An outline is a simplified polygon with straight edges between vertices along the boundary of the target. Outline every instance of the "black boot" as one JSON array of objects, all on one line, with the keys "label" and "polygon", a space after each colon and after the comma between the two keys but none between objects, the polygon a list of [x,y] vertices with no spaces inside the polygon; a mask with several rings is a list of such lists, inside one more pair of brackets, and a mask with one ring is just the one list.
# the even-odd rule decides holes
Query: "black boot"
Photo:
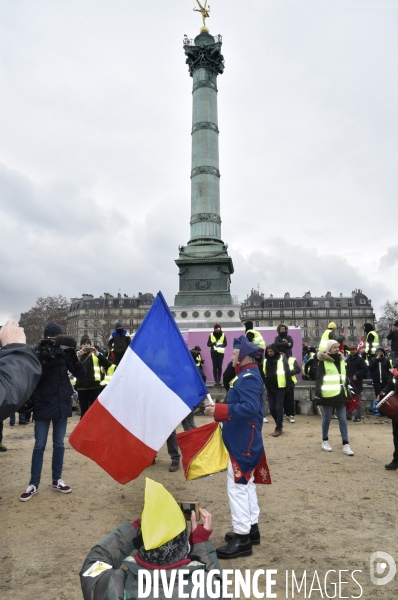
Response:
[{"label": "black boot", "polygon": [[385,465],[385,469],[390,470],[394,470],[398,469],[398,463],[394,462],[394,460],[390,463]]},{"label": "black boot", "polygon": [[235,534],[234,539],[229,542],[226,546],[222,547],[216,549],[217,557],[221,559],[228,559],[235,558],[239,556],[250,556],[252,553],[252,545],[249,534],[241,535],[243,534]]},{"label": "black boot", "polygon": [[[258,524],[252,524],[251,527],[249,535],[250,539],[252,545],[260,545],[260,533],[258,528]],[[224,538],[227,543],[234,539],[236,534],[233,532],[227,532]]]}]

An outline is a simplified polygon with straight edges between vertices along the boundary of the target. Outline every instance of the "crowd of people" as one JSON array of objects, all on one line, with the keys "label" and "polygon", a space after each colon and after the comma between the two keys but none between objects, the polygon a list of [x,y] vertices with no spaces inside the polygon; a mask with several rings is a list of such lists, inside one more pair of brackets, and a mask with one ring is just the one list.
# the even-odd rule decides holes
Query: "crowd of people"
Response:
[{"label": "crowd of people", "polygon": [[[209,540],[211,532],[211,515],[203,509],[199,514],[203,524],[198,525],[196,514],[192,512],[190,544],[186,527],[176,518],[177,527],[154,542],[151,535],[170,521],[170,512],[152,514],[154,525],[146,518],[145,507],[141,519],[123,524],[90,551],[80,573],[84,599],[96,600],[112,597],[138,598],[139,569],[178,569],[187,566],[190,574],[196,569],[198,556],[201,569],[222,572],[218,560],[252,555],[252,546],[260,544],[259,513],[256,484],[271,484],[262,435],[266,403],[275,423],[274,438],[282,435],[284,417],[294,422],[294,389],[300,369],[294,354],[294,342],[285,324],[279,324],[274,342],[268,345],[250,321],[245,323],[245,334],[233,340],[232,359],[223,372],[222,367],[227,340],[218,323],[208,341],[216,386],[223,380],[227,393],[226,402],[206,405],[205,413],[222,425],[222,438],[228,453],[227,488],[233,530],[225,534],[226,545],[214,549]],[[35,441],[32,455],[30,483],[19,499],[26,502],[39,491],[44,453],[51,424],[53,441],[51,489],[66,494],[72,491],[62,478],[66,423],[72,412],[71,396],[76,389],[79,395],[82,418],[113,375],[130,342],[126,332],[118,322],[106,352],[100,352],[86,335],[81,338],[78,352],[56,323],[47,323],[42,341],[34,350],[27,345],[23,331],[16,322],[9,322],[0,330],[0,423],[10,416],[10,425],[14,427],[16,410],[23,414],[33,413]],[[322,450],[332,452],[328,436],[330,423],[335,411],[338,420],[344,454],[354,456],[349,442],[346,409],[350,396],[360,397],[364,379],[371,376],[376,396],[379,400],[391,392],[398,394],[398,320],[388,336],[392,343],[391,353],[380,346],[378,336],[371,324],[365,324],[363,348],[344,346],[344,337],[335,335],[336,324],[331,323],[323,334],[318,347],[303,348],[303,376],[315,381],[315,403],[322,407]],[[389,470],[398,470],[398,420],[393,420],[394,459],[384,467]],[[191,351],[194,362],[205,381],[201,347],[195,346]],[[184,430],[196,427],[192,415],[187,416]],[[165,489],[152,493],[164,505]],[[354,413],[354,421],[361,420],[360,401]],[[173,498],[167,500],[167,506],[174,512]],[[133,558],[129,556],[134,547],[138,551]],[[173,431],[168,444],[171,453]],[[176,442],[172,452],[179,453]]]}]

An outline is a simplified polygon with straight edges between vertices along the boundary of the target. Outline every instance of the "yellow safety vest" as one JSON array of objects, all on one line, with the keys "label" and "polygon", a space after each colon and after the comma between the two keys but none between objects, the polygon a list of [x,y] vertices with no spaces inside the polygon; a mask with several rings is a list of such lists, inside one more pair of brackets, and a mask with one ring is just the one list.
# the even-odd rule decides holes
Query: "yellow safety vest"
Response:
[{"label": "yellow safety vest", "polygon": [[262,335],[258,331],[254,330],[250,330],[246,331],[246,337],[248,333],[252,333],[254,336],[252,343],[257,346],[263,349],[265,349],[266,345]]},{"label": "yellow safety vest", "polygon": [[[280,357],[277,362],[277,378],[278,388],[286,388],[286,376],[283,363],[283,357]],[[263,367],[263,371],[266,378],[267,375],[267,360],[264,360]]]},{"label": "yellow safety vest", "polygon": [[[288,358],[288,362],[290,369],[293,369],[294,367],[294,362],[297,360],[293,357],[289,357],[291,358]],[[295,375],[291,375],[292,382],[295,384],[297,383],[297,379]]]},{"label": "yellow safety vest", "polygon": [[101,382],[100,386],[105,386],[109,384],[110,380],[114,373],[116,368],[116,365],[112,364],[108,369],[106,372],[102,369],[105,374],[104,378]]},{"label": "yellow safety vest", "polygon": [[198,353],[195,359],[196,363],[196,364],[199,368],[200,367],[202,362],[201,355],[199,354]]},{"label": "yellow safety vest", "polygon": [[329,329],[327,329],[322,335],[318,350],[319,351],[326,351],[327,349],[327,348],[326,344],[329,339],[329,337],[331,330]]},{"label": "yellow safety vest", "polygon": [[[367,335],[365,349],[366,354],[370,353],[370,348],[372,344],[372,350],[371,354],[374,354],[378,346],[379,348],[379,338],[378,334],[374,331],[370,331]],[[369,343],[368,340],[368,336],[373,333],[374,338],[373,342]]]},{"label": "yellow safety vest", "polygon": [[[220,346],[222,345],[220,344],[223,344],[225,339],[225,334],[223,333],[219,339],[218,341],[212,333],[210,336],[210,338],[211,342],[216,344],[216,346],[214,348],[215,351],[219,353],[224,354],[225,352],[225,348]],[[219,347],[218,345],[219,343],[220,345]]]},{"label": "yellow safety vest", "polygon": [[340,360],[341,369],[341,373],[339,373],[336,366],[334,362],[328,361],[324,361],[325,369],[325,373],[322,384],[321,389],[321,393],[322,397],[326,398],[330,398],[339,395],[341,387],[342,385],[344,390],[345,396],[347,396],[347,391],[345,386],[346,378],[346,365],[344,360]]},{"label": "yellow safety vest", "polygon": [[93,354],[91,354],[92,359],[93,363],[94,371],[94,380],[100,382],[101,380],[101,373],[99,361],[97,357]]}]

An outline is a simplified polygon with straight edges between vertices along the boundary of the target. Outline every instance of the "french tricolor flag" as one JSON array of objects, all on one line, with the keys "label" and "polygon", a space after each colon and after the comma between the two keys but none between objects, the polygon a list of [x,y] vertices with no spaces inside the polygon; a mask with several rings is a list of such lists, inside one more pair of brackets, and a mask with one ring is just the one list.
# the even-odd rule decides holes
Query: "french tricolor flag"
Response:
[{"label": "french tricolor flag", "polygon": [[160,291],[137,332],[110,382],[74,429],[68,440],[74,449],[93,460],[120,483],[125,484],[135,478],[147,467],[152,464],[154,458],[173,430],[207,395],[208,391],[161,292]]}]

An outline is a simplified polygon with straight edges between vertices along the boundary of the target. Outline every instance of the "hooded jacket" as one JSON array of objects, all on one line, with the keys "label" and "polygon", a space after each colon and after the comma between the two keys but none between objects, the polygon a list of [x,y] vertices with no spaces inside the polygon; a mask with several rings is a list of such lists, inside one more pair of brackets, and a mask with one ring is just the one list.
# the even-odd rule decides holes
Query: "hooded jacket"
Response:
[{"label": "hooded jacket", "polygon": [[334,362],[339,373],[341,373],[341,367],[344,362],[344,357],[340,352],[336,355],[336,359],[335,361],[332,354],[322,351],[317,354],[318,364],[316,382],[316,396],[320,399],[316,402],[323,406],[334,406],[332,407],[346,406],[347,402],[347,397],[344,392],[342,385],[340,388],[340,392],[335,396],[322,398],[322,386],[324,382],[324,378],[326,373],[325,368],[325,362]]},{"label": "hooded jacket", "polygon": [[[274,343],[283,350],[289,359],[292,355],[292,349],[294,343],[292,337],[288,333],[288,326],[281,324],[277,328],[278,336],[275,337]],[[283,326],[286,330],[286,334],[281,335],[280,330]]]},{"label": "hooded jacket", "polygon": [[[279,389],[277,375],[277,370],[278,362],[281,357],[280,353],[278,352],[276,344],[272,344],[266,347],[272,349],[273,349],[275,353],[272,357],[268,356],[267,351],[266,352],[263,366],[263,370],[266,371],[265,384],[267,391],[275,392]],[[283,365],[286,378],[286,388],[290,387],[294,384],[291,377],[290,369],[286,356],[283,359]]]},{"label": "hooded jacket", "polygon": [[390,360],[385,356],[385,352],[383,348],[377,348],[376,353],[381,350],[384,356],[380,359],[376,358],[376,356],[370,360],[369,369],[372,375],[372,379],[374,383],[380,383],[385,386],[390,376],[389,370],[391,366]]},{"label": "hooded jacket", "polygon": [[[138,582],[139,572],[144,569],[130,556],[134,548],[133,540],[138,532],[132,523],[127,521],[100,541],[91,550],[86,558],[79,574],[84,600],[116,600],[124,598],[126,600],[137,600],[143,597],[138,595]],[[184,592],[190,595],[193,585],[193,573],[197,570],[205,571],[204,578],[206,591],[206,581],[209,571],[214,569],[219,571],[221,577],[222,570],[217,558],[215,549],[210,541],[196,543],[192,542],[189,556],[191,563],[181,567],[173,567],[177,572],[181,569],[188,571],[184,578],[187,582],[184,588]],[[178,599],[178,573],[171,595],[166,595],[161,581],[159,585],[159,598],[167,598]],[[95,576],[83,575],[97,560],[107,566]],[[147,597],[151,600],[155,597],[153,584],[151,592]],[[165,567],[168,584],[172,572]],[[212,596],[221,599],[221,594]],[[205,599],[211,598],[206,594]],[[151,572],[150,568],[145,570]]]},{"label": "hooded jacket", "polygon": [[[351,380],[353,384],[359,393],[361,393],[363,386],[363,378],[366,377],[368,367],[365,361],[358,352],[353,356],[350,354],[346,361],[346,373],[347,377]],[[356,376],[357,379],[354,381],[352,376]]]}]

